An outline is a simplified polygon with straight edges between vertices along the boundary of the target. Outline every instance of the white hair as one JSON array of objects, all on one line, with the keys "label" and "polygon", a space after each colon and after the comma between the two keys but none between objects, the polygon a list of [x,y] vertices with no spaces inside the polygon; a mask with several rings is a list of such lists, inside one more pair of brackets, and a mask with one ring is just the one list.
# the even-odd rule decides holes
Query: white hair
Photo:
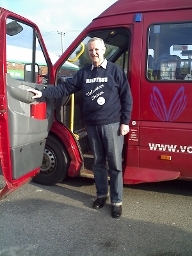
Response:
[{"label": "white hair", "polygon": [[91,42],[96,41],[97,41],[97,40],[101,42],[104,48],[105,48],[105,44],[103,40],[103,39],[96,37],[91,38],[88,42],[88,44]]}]

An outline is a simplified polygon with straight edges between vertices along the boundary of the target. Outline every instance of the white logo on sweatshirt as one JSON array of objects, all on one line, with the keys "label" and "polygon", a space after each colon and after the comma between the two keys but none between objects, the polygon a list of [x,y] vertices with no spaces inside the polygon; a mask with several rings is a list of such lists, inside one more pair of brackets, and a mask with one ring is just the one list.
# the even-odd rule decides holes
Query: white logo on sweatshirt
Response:
[{"label": "white logo on sweatshirt", "polygon": [[101,83],[108,82],[108,77],[94,77],[96,78],[86,79],[86,83],[91,83],[100,82]]},{"label": "white logo on sweatshirt", "polygon": [[105,98],[104,97],[100,97],[97,99],[97,103],[100,105],[104,105],[105,103]]},{"label": "white logo on sweatshirt", "polygon": [[91,90],[85,94],[88,96],[90,96],[94,94],[95,92],[104,87],[104,85],[102,84],[98,86],[93,90]]}]

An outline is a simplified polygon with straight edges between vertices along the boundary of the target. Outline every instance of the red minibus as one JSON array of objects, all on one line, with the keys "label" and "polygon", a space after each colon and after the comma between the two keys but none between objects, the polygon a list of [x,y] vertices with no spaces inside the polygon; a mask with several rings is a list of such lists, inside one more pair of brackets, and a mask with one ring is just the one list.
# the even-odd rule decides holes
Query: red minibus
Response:
[{"label": "red minibus", "polygon": [[37,25],[27,19],[9,11],[1,8],[0,21],[1,38],[0,43],[0,153],[2,173],[5,182],[1,189],[0,198],[32,179],[38,183],[48,185],[63,181],[68,176],[73,177],[77,176],[94,177],[91,168],[93,160],[81,111],[81,93],[55,100],[37,101],[31,99],[31,93],[25,89],[32,88],[42,88],[48,86],[56,86],[61,79],[70,78],[78,70],[89,62],[86,49],[86,43],[92,37],[101,37],[107,46],[106,59],[119,65],[124,71],[130,84],[133,97],[133,110],[130,125],[130,132],[124,139],[124,147],[122,156],[124,184],[133,184],[180,179],[192,180],[192,52],[192,0],[150,0],[146,1],[134,0],[118,0],[90,23],[71,44],[57,61],[53,64]]}]

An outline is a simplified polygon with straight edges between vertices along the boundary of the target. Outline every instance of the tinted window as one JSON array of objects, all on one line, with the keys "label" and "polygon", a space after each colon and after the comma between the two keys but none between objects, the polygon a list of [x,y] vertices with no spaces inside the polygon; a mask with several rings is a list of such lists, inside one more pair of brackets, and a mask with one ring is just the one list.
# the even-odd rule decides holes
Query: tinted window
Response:
[{"label": "tinted window", "polygon": [[192,23],[183,23],[179,24],[158,24],[150,26],[148,32],[148,47],[147,70],[147,78],[150,80],[164,80],[168,81],[173,80],[192,80],[192,75],[191,71],[192,67],[191,63],[192,49]]}]

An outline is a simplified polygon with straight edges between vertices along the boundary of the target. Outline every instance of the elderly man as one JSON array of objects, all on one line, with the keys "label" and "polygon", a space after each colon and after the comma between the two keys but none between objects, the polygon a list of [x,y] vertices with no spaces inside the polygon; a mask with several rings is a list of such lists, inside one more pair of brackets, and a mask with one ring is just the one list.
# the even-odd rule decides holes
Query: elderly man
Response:
[{"label": "elderly man", "polygon": [[[54,87],[46,88],[41,91],[30,89],[29,90],[35,94],[33,98],[47,97],[48,98],[57,98],[69,95],[81,90],[83,97],[83,106],[82,111],[90,143],[94,156],[94,164],[92,168],[96,186],[96,193],[97,197],[93,204],[93,209],[98,209],[104,206],[108,197],[108,174],[110,177],[110,188],[111,214],[113,218],[119,218],[122,214],[122,202],[123,188],[122,165],[122,152],[124,140],[124,136],[129,132],[129,122],[131,117],[132,105],[132,97],[129,84],[123,70],[117,65],[107,61],[104,57],[106,49],[104,42],[101,38],[94,37],[90,39],[87,45],[90,59],[92,60],[92,64],[87,65],[78,71],[73,78],[61,83]],[[105,164],[107,159],[108,166]]]}]

